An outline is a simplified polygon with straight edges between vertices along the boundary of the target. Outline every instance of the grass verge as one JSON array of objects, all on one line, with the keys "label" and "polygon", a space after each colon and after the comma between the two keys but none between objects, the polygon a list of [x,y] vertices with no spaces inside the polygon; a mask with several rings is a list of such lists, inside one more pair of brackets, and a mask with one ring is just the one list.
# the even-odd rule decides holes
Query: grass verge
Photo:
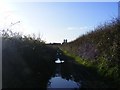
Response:
[{"label": "grass verge", "polygon": [[[97,62],[95,61],[84,59],[83,59],[80,57],[74,54],[69,53],[68,51],[64,50],[61,49],[65,55],[66,55],[70,57],[74,58],[74,59],[77,63],[82,65],[88,68],[90,68],[88,69],[95,73],[97,72],[99,74],[100,77],[101,75],[101,80],[104,80],[105,83],[107,83],[108,87],[113,88],[120,88],[120,83],[119,72],[119,68],[116,64],[116,66],[111,66],[113,67],[108,66],[108,61],[104,59],[106,58],[100,57],[98,58]],[[95,70],[96,72],[94,72]]]}]

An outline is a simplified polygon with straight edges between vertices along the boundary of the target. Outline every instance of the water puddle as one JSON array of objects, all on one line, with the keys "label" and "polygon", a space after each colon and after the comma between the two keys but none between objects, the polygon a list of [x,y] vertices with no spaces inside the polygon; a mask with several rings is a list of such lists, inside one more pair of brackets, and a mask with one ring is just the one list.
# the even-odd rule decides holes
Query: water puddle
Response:
[{"label": "water puddle", "polygon": [[64,60],[60,60],[60,58],[57,58],[56,62],[55,60],[56,65],[56,69],[54,75],[50,78],[48,83],[47,86],[48,90],[51,88],[65,88],[74,89],[72,88],[78,89],[82,86],[81,85],[79,82],[75,82],[73,76],[72,75],[68,75],[71,77],[68,77],[64,76],[64,73],[66,72],[62,72],[62,69],[65,69],[61,67],[63,66],[61,65],[64,65]]},{"label": "water puddle", "polygon": [[60,76],[54,76],[56,77],[52,77],[49,82],[48,84],[48,88],[79,88],[80,86],[80,84],[75,82],[72,80],[67,80],[63,78]]}]

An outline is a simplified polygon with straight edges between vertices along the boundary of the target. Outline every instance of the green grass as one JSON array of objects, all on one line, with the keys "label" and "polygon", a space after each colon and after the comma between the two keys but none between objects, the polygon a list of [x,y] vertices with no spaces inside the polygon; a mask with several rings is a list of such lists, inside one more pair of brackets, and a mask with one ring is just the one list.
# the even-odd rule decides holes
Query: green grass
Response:
[{"label": "green grass", "polygon": [[85,60],[84,58],[84,60],[78,56],[74,54],[72,54],[68,52],[65,50],[60,49],[64,52],[64,54],[70,57],[74,58],[74,60],[80,64],[84,65],[88,67],[93,67],[92,63],[93,64],[94,63],[88,62],[88,60]]},{"label": "green grass", "polygon": [[66,44],[64,44],[60,47],[64,52],[65,54],[74,58],[78,63],[83,65],[87,67],[91,67],[95,68],[100,75],[105,78],[111,83],[110,85],[117,87],[119,87],[120,85],[120,53],[119,55],[120,47],[120,20],[116,19],[115,19],[110,22],[99,26],[91,32],[88,33],[84,35],[79,37],[75,40]]},{"label": "green grass", "polygon": [[96,72],[103,78],[101,79],[105,80],[109,85],[110,88],[111,86],[116,88],[117,86],[119,89],[119,84],[120,86],[119,82],[120,82],[119,74],[118,71],[119,73],[119,68],[116,66],[109,68],[111,67],[108,67],[107,63],[108,65],[108,61],[107,61],[103,58],[99,58],[99,63],[94,62],[96,61],[92,62],[94,61],[90,61],[80,58],[81,57],[74,55],[76,54],[72,54],[68,52],[65,50],[60,49],[64,52],[65,56],[66,55],[73,58],[73,59],[81,65],[85,66],[86,68],[90,68],[87,70],[93,70],[93,67],[95,71],[96,69]]}]

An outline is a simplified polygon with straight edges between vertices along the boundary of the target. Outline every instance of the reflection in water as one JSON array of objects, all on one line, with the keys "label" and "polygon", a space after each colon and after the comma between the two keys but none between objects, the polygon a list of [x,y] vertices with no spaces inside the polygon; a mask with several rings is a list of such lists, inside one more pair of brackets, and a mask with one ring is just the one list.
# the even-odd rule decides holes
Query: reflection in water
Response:
[{"label": "reflection in water", "polygon": [[60,60],[59,57],[57,61],[61,63],[56,63],[55,61],[56,65],[56,70],[54,74],[49,81],[48,84],[47,88],[49,89],[50,88],[80,88],[81,86],[81,84],[77,82],[75,82],[73,77],[74,76],[70,75],[71,77],[70,78],[65,76],[63,73],[66,73],[61,71],[64,71],[60,69],[63,68],[61,69],[65,69],[60,66],[64,64],[63,62],[62,64]]},{"label": "reflection in water", "polygon": [[58,57],[56,61],[54,62],[56,63],[64,63],[64,60],[60,60]]},{"label": "reflection in water", "polygon": [[51,80],[50,80],[48,88],[79,88],[80,85],[75,82],[71,80],[68,80],[64,79],[60,76],[56,76],[56,77],[51,78]]}]

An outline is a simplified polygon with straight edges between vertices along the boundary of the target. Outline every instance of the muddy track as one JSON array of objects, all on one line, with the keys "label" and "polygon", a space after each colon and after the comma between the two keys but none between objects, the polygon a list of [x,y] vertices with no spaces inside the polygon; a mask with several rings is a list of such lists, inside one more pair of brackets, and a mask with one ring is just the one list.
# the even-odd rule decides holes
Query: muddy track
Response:
[{"label": "muddy track", "polygon": [[101,77],[95,72],[92,71],[86,67],[77,63],[74,59],[63,54],[65,53],[61,52],[63,51],[57,50],[56,58],[60,58],[60,60],[64,60],[64,63],[61,64],[61,74],[63,77],[69,79],[67,80],[72,79],[69,77],[73,77],[71,78],[75,80],[73,81],[77,81],[76,82],[81,84],[81,87],[79,88],[107,88],[107,86],[104,81],[102,81]]}]

